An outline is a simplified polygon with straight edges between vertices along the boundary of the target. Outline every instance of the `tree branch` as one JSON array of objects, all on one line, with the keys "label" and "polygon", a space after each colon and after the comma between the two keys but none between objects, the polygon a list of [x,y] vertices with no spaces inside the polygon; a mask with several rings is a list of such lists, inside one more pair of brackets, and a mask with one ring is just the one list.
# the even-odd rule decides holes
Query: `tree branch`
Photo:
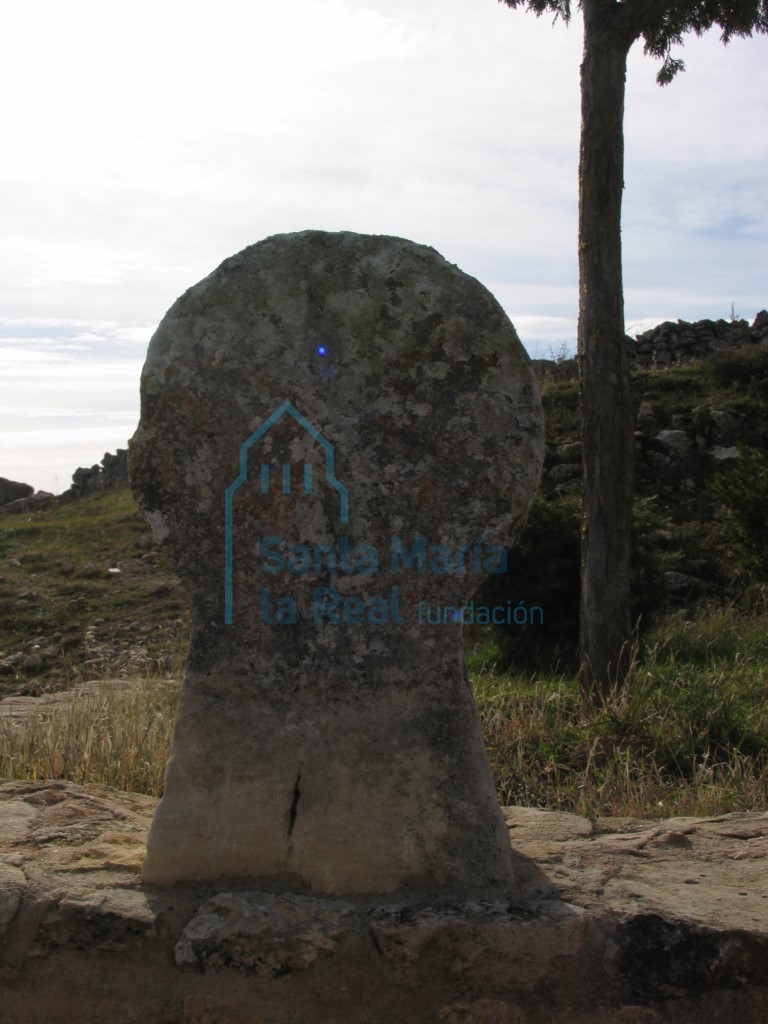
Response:
[{"label": "tree branch", "polygon": [[617,4],[616,20],[623,30],[631,34],[634,41],[648,28],[662,19],[664,14],[677,7],[686,5],[685,0],[630,0],[625,0]]}]

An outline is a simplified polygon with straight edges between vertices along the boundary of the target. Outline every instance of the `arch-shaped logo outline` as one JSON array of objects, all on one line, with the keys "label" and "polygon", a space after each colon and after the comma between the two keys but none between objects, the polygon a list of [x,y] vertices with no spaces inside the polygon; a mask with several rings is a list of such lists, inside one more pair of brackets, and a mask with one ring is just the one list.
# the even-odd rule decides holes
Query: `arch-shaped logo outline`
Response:
[{"label": "arch-shaped logo outline", "polygon": [[232,624],[233,618],[233,501],[235,493],[248,479],[248,451],[260,439],[287,413],[324,448],[326,455],[326,479],[340,495],[340,523],[348,523],[348,489],[336,478],[334,468],[334,447],[290,402],[284,401],[239,448],[239,475],[225,491],[225,544],[224,621],[227,625]]}]

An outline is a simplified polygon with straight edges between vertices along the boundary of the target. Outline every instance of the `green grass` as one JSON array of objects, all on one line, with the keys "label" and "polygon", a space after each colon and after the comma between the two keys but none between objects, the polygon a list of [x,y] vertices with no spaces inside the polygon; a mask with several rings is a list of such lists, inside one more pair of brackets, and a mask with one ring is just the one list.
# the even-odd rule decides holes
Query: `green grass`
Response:
[{"label": "green grass", "polygon": [[635,669],[634,685],[628,692],[615,695],[599,710],[583,702],[576,679],[564,677],[536,678],[495,674],[491,665],[474,656],[473,686],[497,789],[502,803],[516,803],[595,816],[667,817],[681,815],[705,815],[735,810],[768,810],[768,621],[763,615],[741,616],[733,610],[707,610],[692,622],[669,621],[650,634]]},{"label": "green grass", "polygon": [[578,440],[580,433],[580,414],[579,381],[553,381],[542,383],[540,389],[546,424],[547,440],[553,443]]},{"label": "green grass", "polygon": [[[129,491],[117,490],[54,509],[26,515],[0,515],[0,694],[65,688],[78,680],[102,676],[106,668],[119,674],[143,673],[152,663],[181,670],[188,632],[188,602],[163,555],[154,549],[147,527]],[[24,670],[24,658],[36,654],[42,663]]]}]

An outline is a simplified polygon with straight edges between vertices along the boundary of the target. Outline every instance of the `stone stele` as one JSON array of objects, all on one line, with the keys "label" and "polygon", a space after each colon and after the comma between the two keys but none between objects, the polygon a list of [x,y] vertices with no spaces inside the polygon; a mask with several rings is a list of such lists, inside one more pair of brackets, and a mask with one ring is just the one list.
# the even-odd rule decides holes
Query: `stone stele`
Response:
[{"label": "stone stele", "polygon": [[174,303],[151,340],[142,378],[141,420],[128,454],[132,486],[158,541],[164,543],[193,603],[191,643],[163,796],[150,829],[143,879],[152,883],[233,878],[309,893],[456,892],[476,894],[507,889],[513,882],[511,853],[468,683],[458,615],[521,527],[538,484],[543,456],[543,419],[535,376],[513,327],[492,294],[428,247],[394,237],[308,231],[270,237],[233,256]]}]

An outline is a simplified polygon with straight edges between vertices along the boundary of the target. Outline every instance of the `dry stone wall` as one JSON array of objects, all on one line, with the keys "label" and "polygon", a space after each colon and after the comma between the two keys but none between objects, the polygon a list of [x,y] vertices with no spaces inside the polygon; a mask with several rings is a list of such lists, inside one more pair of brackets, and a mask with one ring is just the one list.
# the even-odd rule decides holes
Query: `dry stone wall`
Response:
[{"label": "dry stone wall", "polygon": [[711,321],[706,319],[691,323],[679,319],[676,323],[667,321],[637,336],[636,340],[629,339],[631,358],[637,367],[676,365],[707,357],[713,353],[741,347],[768,344],[768,311],[763,310],[757,314],[751,327],[745,319]]},{"label": "dry stone wall", "polygon": [[[631,368],[642,369],[678,365],[706,358],[716,353],[739,348],[768,347],[768,311],[762,310],[756,316],[751,326],[743,319],[713,321],[705,319],[691,323],[680,319],[676,322],[667,321],[635,337],[626,335]],[[564,381],[578,379],[577,358],[562,359],[535,359],[533,365],[540,380]]]},{"label": "dry stone wall", "polygon": [[100,464],[95,464],[89,468],[79,467],[74,471],[71,485],[69,489],[58,496],[58,503],[65,504],[96,493],[128,486],[127,449],[117,449],[116,454],[105,453]]},{"label": "dry stone wall", "polygon": [[[702,482],[738,459],[739,444],[760,448],[766,445],[765,425],[762,418],[692,402],[670,415],[664,403],[650,394],[642,394],[637,408],[635,437],[636,477],[640,488],[653,489],[667,497],[694,493]],[[634,340],[627,338],[632,347],[634,368],[673,366],[736,349],[768,348],[768,312],[761,311],[751,327],[743,320],[664,323]],[[581,489],[581,443],[573,437],[547,443],[544,476],[544,493],[548,496],[578,495]],[[578,372],[575,359],[558,363],[535,361],[538,377],[544,380],[577,380]]]},{"label": "dry stone wall", "polygon": [[31,485],[9,481],[0,478],[0,510],[12,513],[21,513],[46,509],[54,505],[68,504],[86,497],[109,490],[128,487],[127,449],[117,449],[115,454],[105,453],[100,463],[89,467],[79,467],[74,471],[70,487],[58,496],[46,491],[35,491]]}]

